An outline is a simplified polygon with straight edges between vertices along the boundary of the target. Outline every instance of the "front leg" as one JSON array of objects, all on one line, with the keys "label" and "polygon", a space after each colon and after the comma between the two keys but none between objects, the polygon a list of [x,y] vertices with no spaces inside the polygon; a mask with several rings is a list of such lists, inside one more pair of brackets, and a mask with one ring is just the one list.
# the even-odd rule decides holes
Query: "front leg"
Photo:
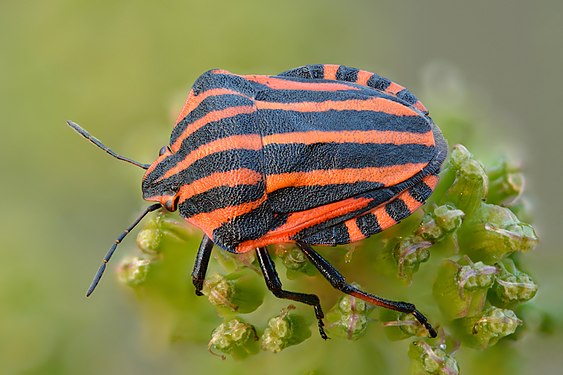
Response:
[{"label": "front leg", "polygon": [[201,296],[203,295],[202,291],[212,249],[214,245],[213,241],[206,235],[204,234],[203,238],[199,247],[194,266],[192,273],[192,280],[195,287],[195,291],[196,295]]}]

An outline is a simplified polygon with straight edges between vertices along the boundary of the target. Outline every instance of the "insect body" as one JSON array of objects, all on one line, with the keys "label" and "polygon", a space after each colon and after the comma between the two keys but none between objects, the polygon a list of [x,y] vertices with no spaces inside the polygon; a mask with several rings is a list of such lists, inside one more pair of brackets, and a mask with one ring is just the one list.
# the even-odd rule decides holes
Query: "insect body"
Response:
[{"label": "insect body", "polygon": [[141,164],[115,154],[77,125],[69,122],[81,134],[111,154],[146,169],[142,184],[143,198],[154,202],[136,222],[120,236],[106,257],[88,293],[93,291],[117,245],[145,214],[162,207],[169,211],[179,211],[180,215],[205,232],[192,275],[197,294],[201,294],[205,274],[213,245],[234,253],[255,251],[268,287],[278,297],[291,299],[314,306],[321,336],[325,339],[320,301],[316,295],[284,291],[265,246],[276,243],[294,242],[335,288],[376,305],[412,314],[435,336],[436,332],[413,304],[382,299],[351,286],[311,245],[332,245],[345,244],[365,238],[386,229],[408,216],[425,202],[436,185],[441,165],[446,157],[447,147],[441,132],[431,120],[425,107],[405,88],[373,73],[339,65],[308,65],[273,76],[238,75],[222,70],[210,70],[196,80],[172,132],[170,145],[162,148],[156,161],[150,165]]}]

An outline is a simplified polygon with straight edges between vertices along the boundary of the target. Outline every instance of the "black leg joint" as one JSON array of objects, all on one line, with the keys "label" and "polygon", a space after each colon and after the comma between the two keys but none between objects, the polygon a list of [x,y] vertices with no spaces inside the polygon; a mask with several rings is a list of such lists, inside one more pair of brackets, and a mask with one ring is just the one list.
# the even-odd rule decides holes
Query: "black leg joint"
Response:
[{"label": "black leg joint", "polygon": [[213,241],[206,235],[204,235],[199,248],[192,273],[192,281],[195,288],[195,294],[199,296],[203,295],[202,291],[209,262],[212,249],[214,245]]}]

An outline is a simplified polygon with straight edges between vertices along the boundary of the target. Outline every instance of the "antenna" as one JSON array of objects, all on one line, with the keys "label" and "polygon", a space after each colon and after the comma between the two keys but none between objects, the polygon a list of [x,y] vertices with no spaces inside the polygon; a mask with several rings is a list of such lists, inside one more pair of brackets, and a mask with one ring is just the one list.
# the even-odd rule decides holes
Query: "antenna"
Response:
[{"label": "antenna", "polygon": [[158,209],[163,206],[159,203],[150,206],[119,236],[104,258],[102,264],[98,270],[85,296],[88,297],[92,294],[99,282],[106,268],[107,264],[111,258],[117,247],[130,231],[149,213]]},{"label": "antenna", "polygon": [[73,128],[77,132],[92,143],[112,156],[118,159],[129,163],[137,166],[143,169],[147,170],[150,166],[150,164],[143,164],[118,154],[106,146],[99,140],[90,134],[84,129],[73,121],[67,120],[67,124]]}]

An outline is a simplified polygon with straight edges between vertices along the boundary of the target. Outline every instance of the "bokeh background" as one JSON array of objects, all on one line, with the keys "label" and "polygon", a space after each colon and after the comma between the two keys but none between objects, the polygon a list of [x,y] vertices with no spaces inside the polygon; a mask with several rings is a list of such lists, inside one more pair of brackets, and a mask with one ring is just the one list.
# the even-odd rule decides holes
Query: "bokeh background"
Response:
[{"label": "bokeh background", "polygon": [[[523,373],[556,373],[563,367],[561,320],[563,313],[561,228],[563,171],[562,129],[563,5],[562,1],[392,1],[348,0],[224,1],[26,0],[0,3],[0,103],[2,122],[0,137],[1,254],[0,269],[0,374],[178,373],[244,373],[244,362],[234,366],[208,354],[205,345],[178,348],[151,346],[151,337],[143,331],[132,297],[116,281],[110,272],[94,299],[86,300],[83,293],[110,242],[144,206],[139,188],[142,171],[114,160],[77,137],[65,124],[66,118],[79,122],[116,151],[143,162],[152,162],[161,146],[167,144],[172,123],[193,80],[204,71],[218,67],[238,73],[273,74],[308,63],[338,63],[377,72],[409,87],[437,116],[442,111],[463,111],[482,127],[477,130],[489,155],[509,153],[524,165],[537,228],[543,242],[526,260],[541,287],[535,303],[555,317],[555,334],[525,337],[518,342],[522,355],[518,365]],[[280,362],[298,364],[307,353],[299,349],[260,356],[264,371]],[[367,353],[361,341],[325,345],[352,345],[359,356]],[[343,372],[354,358],[342,358],[333,370]],[[123,248],[134,247],[133,239]]]}]

